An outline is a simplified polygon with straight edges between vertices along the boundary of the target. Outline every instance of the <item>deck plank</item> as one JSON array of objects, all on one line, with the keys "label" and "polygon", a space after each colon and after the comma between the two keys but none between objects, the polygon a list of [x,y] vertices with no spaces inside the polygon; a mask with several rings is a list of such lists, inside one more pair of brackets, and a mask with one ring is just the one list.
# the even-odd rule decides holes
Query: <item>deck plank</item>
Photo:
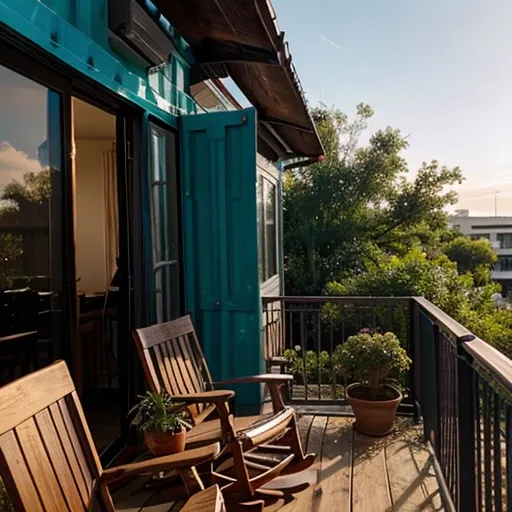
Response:
[{"label": "deck plank", "polygon": [[[309,435],[306,443],[307,453],[316,453],[316,459],[314,464],[311,469],[316,472],[316,484],[312,485],[301,493],[295,495],[292,500],[279,510],[282,512],[315,512],[319,510],[319,501],[321,497],[321,489],[318,483],[322,465],[322,447],[328,416],[315,416],[312,420],[309,430]],[[307,428],[308,422],[303,420],[302,425],[299,421],[299,428],[302,436],[303,429]]]},{"label": "deck plank", "polygon": [[313,422],[314,416],[312,415],[305,415],[298,418],[297,423],[300,434],[301,439],[301,443],[304,451],[307,451],[307,443],[309,435],[311,424]]},{"label": "deck plank", "polygon": [[423,490],[423,482],[425,475],[421,468],[415,463],[410,442],[403,439],[396,441],[386,448],[386,458],[391,492],[393,503],[393,508],[405,512],[415,512],[421,510],[432,510],[429,503],[426,503],[426,497]]},{"label": "deck plank", "polygon": [[338,512],[351,512],[351,487],[353,444],[353,436],[352,421],[346,418],[338,417],[330,417],[325,430],[322,452],[322,464],[320,476],[321,497],[319,509],[332,510]]},{"label": "deck plank", "polygon": [[441,497],[434,469],[431,461],[429,452],[425,446],[416,447],[411,447],[411,453],[418,471],[423,475],[422,484],[422,488],[425,498],[425,511],[441,511],[443,508]]},{"label": "deck plank", "polygon": [[354,431],[354,451],[353,474],[352,507],[352,512],[383,512],[391,510],[392,505],[389,489],[384,444],[383,443]]}]

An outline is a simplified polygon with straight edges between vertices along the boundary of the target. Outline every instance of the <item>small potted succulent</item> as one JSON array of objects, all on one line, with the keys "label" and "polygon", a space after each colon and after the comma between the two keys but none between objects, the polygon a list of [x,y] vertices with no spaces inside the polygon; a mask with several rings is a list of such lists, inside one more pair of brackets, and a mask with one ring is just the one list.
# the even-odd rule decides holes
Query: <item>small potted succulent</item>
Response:
[{"label": "small potted succulent", "polygon": [[345,343],[337,347],[333,357],[335,369],[348,375],[357,382],[347,387],[346,392],[347,398],[356,419],[355,428],[362,433],[373,436],[385,436],[393,430],[396,411],[402,399],[402,393],[397,387],[391,384],[391,378],[397,380],[409,369],[411,362],[395,333],[388,332],[384,334],[376,333],[362,333],[349,337]]},{"label": "small potted succulent", "polygon": [[173,403],[171,398],[167,393],[163,392],[158,393],[148,391],[145,396],[142,396],[138,407],[141,419],[140,429],[144,434],[145,441],[149,449],[153,455],[159,456],[182,452],[185,448],[186,436],[186,428],[193,428],[187,421],[188,414],[183,411],[185,405]]}]

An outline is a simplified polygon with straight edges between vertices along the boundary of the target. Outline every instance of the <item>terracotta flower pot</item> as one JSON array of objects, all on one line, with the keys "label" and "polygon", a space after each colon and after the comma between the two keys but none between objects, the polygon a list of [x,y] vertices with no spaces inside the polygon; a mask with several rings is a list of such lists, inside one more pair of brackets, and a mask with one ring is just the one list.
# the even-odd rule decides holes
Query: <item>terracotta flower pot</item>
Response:
[{"label": "terracotta flower pot", "polygon": [[159,432],[145,432],[145,441],[149,449],[153,455],[158,456],[168,455],[184,451],[186,440],[186,430],[183,428],[180,433],[175,434]]},{"label": "terracotta flower pot", "polygon": [[358,383],[347,386],[346,395],[349,403],[352,408],[356,421],[354,427],[361,433],[371,436],[385,436],[393,431],[396,411],[403,397],[400,391],[394,387],[389,385],[384,385],[385,393],[389,398],[383,396],[381,400],[374,401],[362,398],[365,394],[365,387]]}]

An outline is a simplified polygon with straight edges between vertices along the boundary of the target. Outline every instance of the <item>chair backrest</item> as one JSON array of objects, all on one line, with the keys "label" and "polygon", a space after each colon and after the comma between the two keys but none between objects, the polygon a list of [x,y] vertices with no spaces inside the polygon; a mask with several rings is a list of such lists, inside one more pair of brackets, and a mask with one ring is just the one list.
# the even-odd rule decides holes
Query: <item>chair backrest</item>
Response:
[{"label": "chair backrest", "polygon": [[16,510],[31,512],[47,511],[58,512],[78,512],[88,510],[95,495],[102,469],[98,456],[70,375],[66,365],[62,360],[0,388],[0,474]]},{"label": "chair backrest", "polygon": [[[175,320],[135,330],[134,337],[138,352],[142,362],[147,382],[150,390],[158,392],[164,390],[171,395],[182,395],[202,392],[211,389],[212,380],[195,332],[191,319],[188,315]],[[189,413],[194,417],[202,413],[205,408],[204,404],[189,408]]]}]

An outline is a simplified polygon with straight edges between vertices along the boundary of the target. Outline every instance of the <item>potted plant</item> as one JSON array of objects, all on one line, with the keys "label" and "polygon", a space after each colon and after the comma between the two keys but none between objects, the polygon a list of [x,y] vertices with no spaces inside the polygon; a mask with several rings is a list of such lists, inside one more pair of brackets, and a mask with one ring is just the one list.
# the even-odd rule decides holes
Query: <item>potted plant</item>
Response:
[{"label": "potted plant", "polygon": [[145,441],[149,449],[153,455],[159,456],[182,452],[185,448],[186,436],[186,427],[193,428],[186,420],[188,415],[183,411],[184,404],[174,404],[170,396],[164,392],[157,393],[148,391],[145,396],[142,396],[138,407],[141,418],[140,428],[144,435]]},{"label": "potted plant", "polygon": [[362,433],[373,436],[382,436],[392,432],[397,408],[402,399],[402,392],[395,386],[391,385],[391,378],[398,379],[410,367],[411,361],[394,333],[389,332],[384,334],[376,333],[362,333],[349,337],[346,343],[338,346],[333,357],[336,370],[344,372],[357,382],[347,387],[346,394],[356,419],[355,428]]}]

